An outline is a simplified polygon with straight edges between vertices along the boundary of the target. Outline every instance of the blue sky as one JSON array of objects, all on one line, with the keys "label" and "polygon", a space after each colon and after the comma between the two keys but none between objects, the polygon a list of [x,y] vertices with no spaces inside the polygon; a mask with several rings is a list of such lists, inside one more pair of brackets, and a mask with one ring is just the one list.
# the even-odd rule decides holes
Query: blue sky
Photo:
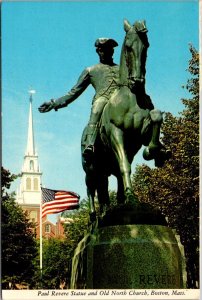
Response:
[{"label": "blue sky", "polygon": [[[146,1],[76,2],[30,2],[3,2],[2,7],[2,107],[3,116],[2,121],[3,166],[13,173],[20,173],[26,148],[29,101],[28,89],[32,88],[36,90],[33,103],[33,109],[35,140],[43,176],[43,184],[50,188],[71,190],[80,194],[82,198],[86,196],[85,184],[80,155],[80,137],[90,114],[91,102],[94,92],[92,87],[88,88],[79,98],[66,108],[44,114],[40,114],[37,109],[43,102],[64,95],[76,82],[83,69],[98,62],[98,57],[95,51],[94,42],[99,37],[112,37],[120,44],[115,50],[114,61],[119,64],[121,46],[124,38],[123,21],[126,17],[132,24],[137,20],[146,20],[150,45],[147,61],[146,88],[147,92],[151,97],[156,107],[164,111],[169,111],[175,115],[183,109],[180,99],[188,96],[182,85],[186,83],[189,74],[186,70],[190,58],[189,43],[192,43],[198,50],[198,26],[198,1]],[[141,150],[133,163],[133,171],[136,163],[143,163]],[[12,186],[15,190],[18,181]],[[114,184],[112,179],[112,189]]]}]

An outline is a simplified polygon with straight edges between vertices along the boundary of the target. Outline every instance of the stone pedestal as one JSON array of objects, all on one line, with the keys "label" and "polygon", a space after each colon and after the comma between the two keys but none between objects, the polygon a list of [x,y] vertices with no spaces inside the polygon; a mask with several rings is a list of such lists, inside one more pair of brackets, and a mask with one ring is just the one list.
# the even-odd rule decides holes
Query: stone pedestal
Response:
[{"label": "stone pedestal", "polygon": [[75,252],[72,264],[72,275],[70,288],[105,289],[176,289],[185,288],[183,281],[183,261],[179,246],[172,229],[168,227],[165,218],[161,215],[160,211],[153,208],[147,203],[132,202],[115,208],[107,212],[103,218],[98,218],[96,223],[92,226],[90,231],[79,244]]},{"label": "stone pedestal", "polygon": [[171,229],[166,226],[156,225],[118,225],[99,228],[91,241],[86,248],[87,259],[86,264],[87,269],[86,278],[86,288],[91,289],[130,289],[134,288],[139,289],[158,289],[183,288],[182,271],[182,260],[176,239]]}]

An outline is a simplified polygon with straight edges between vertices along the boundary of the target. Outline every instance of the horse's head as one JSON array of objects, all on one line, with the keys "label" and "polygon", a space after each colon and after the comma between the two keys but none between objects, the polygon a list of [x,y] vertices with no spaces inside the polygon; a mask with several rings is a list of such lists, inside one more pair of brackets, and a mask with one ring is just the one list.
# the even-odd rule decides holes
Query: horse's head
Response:
[{"label": "horse's head", "polygon": [[136,21],[132,26],[126,19],[124,22],[124,29],[126,33],[125,40],[124,39],[123,49],[125,57],[126,65],[128,69],[128,77],[130,84],[132,87],[139,83],[144,84],[145,81],[146,67],[147,48],[149,47],[149,43],[147,37],[147,30],[146,26],[145,21]]}]

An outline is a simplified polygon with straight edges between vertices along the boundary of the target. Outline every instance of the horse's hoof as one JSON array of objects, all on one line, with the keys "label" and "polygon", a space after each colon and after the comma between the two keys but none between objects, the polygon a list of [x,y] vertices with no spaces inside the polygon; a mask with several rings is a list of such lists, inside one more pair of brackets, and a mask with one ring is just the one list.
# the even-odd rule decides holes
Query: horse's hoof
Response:
[{"label": "horse's hoof", "polygon": [[166,161],[170,159],[172,156],[172,154],[170,150],[161,149],[161,150],[158,155],[155,159],[155,166],[158,167],[163,167]]},{"label": "horse's hoof", "polygon": [[161,143],[157,144],[150,143],[148,147],[148,151],[153,158],[158,155],[159,152],[163,149],[164,149],[163,145],[159,144]]},{"label": "horse's hoof", "polygon": [[150,154],[152,153],[150,153],[148,148],[145,148],[143,152],[143,158],[148,161],[153,159],[153,155]]}]

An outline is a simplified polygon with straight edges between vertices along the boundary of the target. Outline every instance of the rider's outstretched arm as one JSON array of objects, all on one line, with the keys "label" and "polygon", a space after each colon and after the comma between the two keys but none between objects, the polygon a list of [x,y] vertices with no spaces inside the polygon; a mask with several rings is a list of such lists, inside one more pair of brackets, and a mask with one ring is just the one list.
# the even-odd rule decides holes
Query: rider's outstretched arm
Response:
[{"label": "rider's outstretched arm", "polygon": [[72,102],[81,95],[88,86],[90,83],[90,77],[88,69],[85,69],[80,76],[75,86],[65,95],[59,98],[54,100],[54,109],[57,110],[57,109],[65,107]]},{"label": "rider's outstretched arm", "polygon": [[68,104],[72,102],[81,95],[81,94],[87,87],[90,83],[90,75],[89,70],[87,67],[82,73],[79,78],[75,86],[65,95],[57,99],[52,99],[51,101],[43,103],[38,109],[41,113],[44,113],[49,111],[53,109],[57,110],[56,111],[60,108],[66,107]]}]

